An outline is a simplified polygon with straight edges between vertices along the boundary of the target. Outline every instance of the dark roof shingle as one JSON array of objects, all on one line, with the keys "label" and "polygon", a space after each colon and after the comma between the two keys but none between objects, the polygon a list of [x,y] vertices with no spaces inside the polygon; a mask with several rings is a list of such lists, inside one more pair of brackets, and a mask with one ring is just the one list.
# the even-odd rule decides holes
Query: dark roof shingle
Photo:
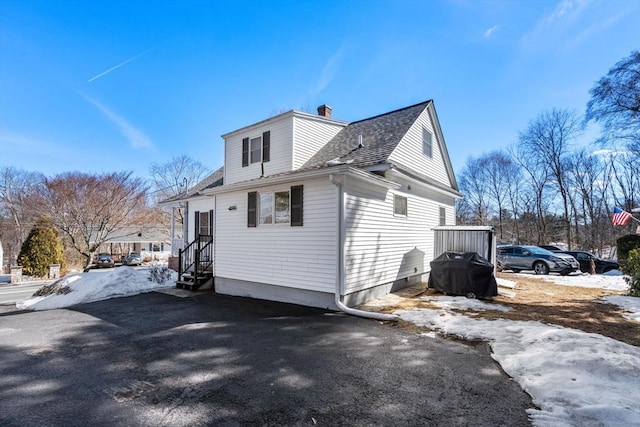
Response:
[{"label": "dark roof shingle", "polygon": [[223,185],[224,166],[218,169],[194,185],[193,187],[189,188],[187,192],[174,195],[160,202],[161,204],[165,203],[169,203],[177,201],[186,199],[199,193],[203,190]]},{"label": "dark roof shingle", "polygon": [[[321,167],[333,160],[342,163],[349,163],[355,167],[365,167],[385,162],[418,117],[431,102],[430,100],[418,104],[352,123],[345,127],[310,159],[303,165],[301,169]],[[358,147],[360,134],[362,137],[362,148]]]}]

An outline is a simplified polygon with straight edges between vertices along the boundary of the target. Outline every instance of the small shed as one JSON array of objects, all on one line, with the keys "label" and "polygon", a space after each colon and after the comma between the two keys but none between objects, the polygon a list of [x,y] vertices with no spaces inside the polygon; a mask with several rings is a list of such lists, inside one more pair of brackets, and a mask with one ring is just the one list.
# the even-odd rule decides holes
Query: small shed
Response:
[{"label": "small shed", "polygon": [[462,225],[460,226],[439,226],[434,228],[434,259],[446,252],[475,252],[491,262],[494,266],[494,272],[496,265],[496,242],[493,226],[470,226]]}]

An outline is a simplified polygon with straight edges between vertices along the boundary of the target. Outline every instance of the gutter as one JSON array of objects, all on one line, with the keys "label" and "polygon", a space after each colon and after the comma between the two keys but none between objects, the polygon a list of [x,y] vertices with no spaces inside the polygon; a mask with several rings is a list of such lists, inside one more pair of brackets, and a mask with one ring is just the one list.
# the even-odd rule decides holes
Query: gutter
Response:
[{"label": "gutter", "polygon": [[386,321],[395,321],[399,320],[398,316],[390,314],[377,313],[360,310],[348,307],[340,300],[345,291],[345,271],[346,273],[345,246],[346,235],[345,226],[345,213],[344,182],[346,179],[346,174],[337,175],[331,174],[329,176],[330,182],[338,187],[338,210],[337,221],[338,225],[337,252],[338,256],[336,288],[335,293],[335,303],[338,309],[344,313],[360,317]]}]

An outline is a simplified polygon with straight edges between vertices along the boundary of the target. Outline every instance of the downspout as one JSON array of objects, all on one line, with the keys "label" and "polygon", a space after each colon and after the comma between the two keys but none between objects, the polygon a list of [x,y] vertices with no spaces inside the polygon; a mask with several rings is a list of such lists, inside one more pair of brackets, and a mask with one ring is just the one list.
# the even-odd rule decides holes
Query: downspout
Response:
[{"label": "downspout", "polygon": [[337,249],[338,258],[337,267],[337,275],[335,295],[335,303],[338,309],[346,314],[383,321],[396,321],[399,319],[397,315],[370,312],[347,307],[341,300],[342,295],[345,291],[345,274],[346,270],[345,263],[345,242],[346,238],[345,225],[345,203],[343,181],[347,176],[343,174],[338,176],[331,174],[329,178],[331,183],[337,186],[338,190],[338,209],[337,220],[338,224]]}]

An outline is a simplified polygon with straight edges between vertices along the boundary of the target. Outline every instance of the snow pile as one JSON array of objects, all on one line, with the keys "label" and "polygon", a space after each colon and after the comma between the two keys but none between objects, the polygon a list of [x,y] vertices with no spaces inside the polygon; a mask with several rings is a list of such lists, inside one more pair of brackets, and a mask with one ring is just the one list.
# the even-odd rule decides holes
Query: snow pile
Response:
[{"label": "snow pile", "polygon": [[[628,291],[629,285],[625,280],[625,276],[617,270],[613,270],[613,271],[603,274],[592,275],[584,273],[580,274],[573,274],[565,276],[555,275],[536,275],[535,277],[551,282],[558,285],[569,286],[592,288],[596,288],[621,291]],[[530,274],[522,273],[517,273],[518,275],[531,276]]]},{"label": "snow pile", "polygon": [[[451,308],[464,309],[474,308],[464,297],[446,299],[440,306],[446,307],[438,310],[418,309],[412,311],[404,310],[394,312],[404,320],[448,334],[472,340],[484,340],[491,344],[493,358],[501,365],[505,372],[516,380],[524,390],[532,396],[534,404],[540,408],[528,411],[533,424],[539,426],[608,425],[637,425],[640,418],[640,386],[640,349],[636,347],[599,335],[533,321],[522,321],[474,319],[452,312]],[[496,305],[484,303],[482,309],[500,309]]]},{"label": "snow pile", "polygon": [[446,309],[468,310],[483,311],[499,311],[504,312],[511,311],[511,308],[501,305],[489,303],[476,299],[469,299],[465,297],[443,296],[422,296],[420,299],[431,303],[439,307]]},{"label": "snow pile", "polygon": [[609,303],[621,307],[624,311],[623,317],[640,323],[640,298],[638,297],[623,296],[619,295],[615,295],[613,296],[606,296],[601,298],[598,302]]},{"label": "snow pile", "polygon": [[57,281],[38,290],[33,296],[17,302],[15,306],[19,309],[32,310],[43,310],[61,308],[118,297],[134,295],[160,288],[173,287],[177,273],[162,276],[165,280],[160,283],[150,280],[152,270],[134,269],[130,267],[123,266],[106,273],[89,272],[65,276]]}]

